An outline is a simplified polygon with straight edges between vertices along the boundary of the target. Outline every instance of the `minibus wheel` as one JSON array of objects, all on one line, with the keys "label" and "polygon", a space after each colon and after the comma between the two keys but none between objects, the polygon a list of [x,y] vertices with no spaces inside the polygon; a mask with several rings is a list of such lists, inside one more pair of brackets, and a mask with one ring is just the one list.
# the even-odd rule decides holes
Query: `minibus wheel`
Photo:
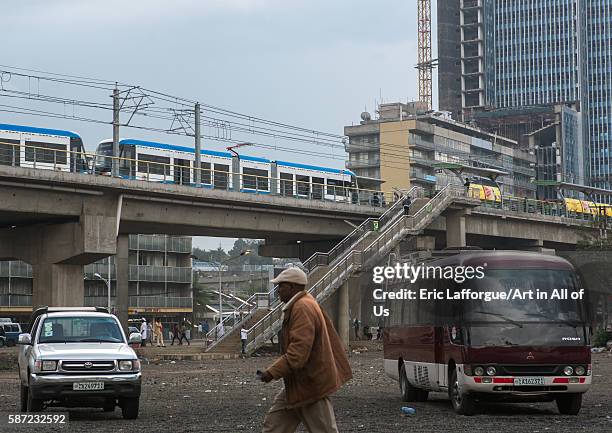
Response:
[{"label": "minibus wheel", "polygon": [[579,394],[569,394],[560,396],[556,398],[556,401],[559,412],[564,415],[577,415],[581,408],[582,398],[582,394],[578,393]]},{"label": "minibus wheel", "polygon": [[474,414],[475,410],[475,406],[473,398],[469,394],[465,394],[461,392],[458,381],[456,369],[452,371],[450,380],[449,395],[453,408],[456,413],[463,415],[470,415]]},{"label": "minibus wheel", "polygon": [[406,376],[406,368],[403,362],[400,368],[400,390],[402,394],[402,400],[407,401],[419,401],[418,399],[419,393],[419,389],[412,386],[408,380],[408,376]]}]

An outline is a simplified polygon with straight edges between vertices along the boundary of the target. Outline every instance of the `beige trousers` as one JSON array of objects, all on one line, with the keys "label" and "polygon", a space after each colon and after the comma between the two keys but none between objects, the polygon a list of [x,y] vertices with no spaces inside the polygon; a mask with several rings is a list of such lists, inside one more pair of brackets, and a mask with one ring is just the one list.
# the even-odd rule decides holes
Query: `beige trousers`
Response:
[{"label": "beige trousers", "polygon": [[311,404],[306,406],[290,409],[286,409],[286,400],[285,391],[283,388],[276,396],[274,401],[265,418],[262,433],[294,433],[301,422],[310,433],[338,433],[333,407],[328,397],[326,397]]}]

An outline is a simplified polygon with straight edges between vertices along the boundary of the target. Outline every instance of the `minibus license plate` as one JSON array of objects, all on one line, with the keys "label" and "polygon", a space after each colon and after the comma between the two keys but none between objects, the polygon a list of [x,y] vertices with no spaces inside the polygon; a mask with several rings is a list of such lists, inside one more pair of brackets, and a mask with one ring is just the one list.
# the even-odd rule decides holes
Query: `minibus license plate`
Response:
[{"label": "minibus license plate", "polygon": [[544,379],[543,377],[517,377],[519,378],[514,378],[514,385],[543,385],[545,384]]},{"label": "minibus license plate", "polygon": [[73,390],[91,391],[94,390],[104,390],[104,382],[75,382],[77,383],[73,383]]}]

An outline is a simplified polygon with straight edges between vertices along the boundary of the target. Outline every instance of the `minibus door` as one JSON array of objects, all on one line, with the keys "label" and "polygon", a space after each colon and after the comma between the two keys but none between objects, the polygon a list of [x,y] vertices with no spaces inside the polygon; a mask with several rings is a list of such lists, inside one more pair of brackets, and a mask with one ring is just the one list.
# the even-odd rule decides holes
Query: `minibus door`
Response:
[{"label": "minibus door", "polygon": [[444,348],[444,328],[436,325],[434,333],[434,353],[436,368],[436,376],[435,380],[438,388],[448,387],[447,380],[445,359]]}]

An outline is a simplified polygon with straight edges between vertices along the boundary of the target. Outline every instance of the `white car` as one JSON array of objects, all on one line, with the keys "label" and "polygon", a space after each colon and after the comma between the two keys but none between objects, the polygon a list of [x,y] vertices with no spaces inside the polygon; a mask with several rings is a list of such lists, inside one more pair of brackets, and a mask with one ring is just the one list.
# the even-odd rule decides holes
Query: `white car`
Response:
[{"label": "white car", "polygon": [[140,362],[130,345],[140,340],[140,334],[132,334],[128,342],[117,318],[101,307],[61,308],[45,307],[34,311],[30,324],[30,332],[19,336],[20,351],[18,360],[21,389],[21,412],[38,412],[49,406],[74,407],[101,407],[108,412],[114,411],[117,405],[121,408],[123,417],[127,419],[134,419],[138,416],[141,387]]}]

